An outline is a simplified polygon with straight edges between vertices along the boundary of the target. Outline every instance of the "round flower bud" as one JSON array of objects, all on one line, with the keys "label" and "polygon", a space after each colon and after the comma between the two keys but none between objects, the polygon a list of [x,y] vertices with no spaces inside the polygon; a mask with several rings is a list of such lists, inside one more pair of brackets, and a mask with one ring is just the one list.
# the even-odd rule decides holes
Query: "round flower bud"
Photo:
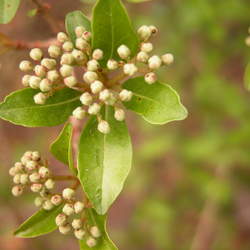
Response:
[{"label": "round flower bud", "polygon": [[119,93],[119,97],[121,101],[126,102],[130,101],[132,97],[133,93],[132,92],[125,89],[124,89]]},{"label": "round flower bud", "polygon": [[62,199],[61,195],[53,195],[51,198],[51,203],[56,206],[60,205],[62,203]]},{"label": "round flower bud", "polygon": [[90,237],[88,237],[88,239],[86,241],[87,246],[91,248],[92,247],[96,246],[97,242],[94,238]]},{"label": "round flower bud", "polygon": [[64,214],[67,214],[65,215],[69,216],[75,213],[74,208],[72,204],[66,203],[68,204],[65,204],[62,210]]},{"label": "round flower bud", "polygon": [[[16,162],[14,166],[16,173],[19,173],[24,170],[24,167],[22,163],[20,162]],[[24,162],[26,163],[29,161],[29,158],[25,156],[26,160],[27,158],[28,160]]]},{"label": "round flower bud", "polygon": [[91,37],[91,32],[87,31],[85,31],[82,36],[86,41],[90,41]]},{"label": "round flower bud", "polygon": [[95,60],[101,60],[103,57],[103,51],[100,49],[96,49],[93,51],[92,58]]},{"label": "round flower bud", "polygon": [[40,90],[43,92],[47,92],[51,90],[52,89],[52,85],[50,81],[49,80],[45,78],[46,79],[41,80],[40,85]]},{"label": "round flower bud", "polygon": [[29,85],[29,81],[31,76],[29,75],[24,75],[22,78],[22,82],[23,86],[28,87]]},{"label": "round flower bud", "polygon": [[36,197],[34,201],[35,206],[38,207],[42,206],[43,202],[43,198],[39,197]]},{"label": "round flower bud", "polygon": [[110,92],[110,96],[106,101],[105,99],[105,104],[108,105],[112,106],[116,103],[117,99],[112,92],[111,94]]},{"label": "round flower bud", "polygon": [[76,48],[82,50],[86,49],[90,46],[89,45],[86,40],[85,40],[82,38],[77,38],[75,44]]},{"label": "round flower bud", "polygon": [[101,106],[99,104],[95,103],[93,103],[93,104],[89,106],[88,112],[90,115],[94,115],[98,114],[101,108]]},{"label": "round flower bud", "polygon": [[74,46],[72,42],[68,41],[67,41],[63,43],[62,47],[65,52],[71,52],[73,50]]},{"label": "round flower bud", "polygon": [[149,55],[145,52],[142,51],[138,53],[137,56],[137,61],[144,63],[146,63],[148,61],[149,57]]},{"label": "round flower bud", "polygon": [[45,200],[47,201],[43,201],[45,202],[41,205],[43,205],[43,209],[46,210],[51,210],[54,206],[50,200]]},{"label": "round flower bud", "polygon": [[87,106],[91,104],[93,100],[93,99],[92,95],[87,92],[83,93],[80,97],[80,100],[83,105],[87,105]]},{"label": "round flower bud", "polygon": [[109,99],[111,95],[111,93],[108,89],[104,89],[104,90],[100,92],[99,97],[99,98],[101,101],[105,101]]},{"label": "round flower bud", "polygon": [[118,68],[119,64],[118,66],[118,62],[113,59],[109,59],[111,60],[108,60],[107,64],[107,68],[110,70],[114,70]]},{"label": "round flower bud", "polygon": [[34,183],[38,182],[40,179],[40,175],[36,172],[32,173],[29,177],[29,180]]},{"label": "round flower bud", "polygon": [[37,76],[42,78],[46,76],[46,71],[45,67],[40,65],[37,65],[34,67],[34,71],[36,75]]},{"label": "round flower bud", "polygon": [[77,86],[77,81],[76,77],[72,76],[68,76],[70,77],[66,77],[64,80],[65,85],[69,87],[70,88],[75,86],[76,84]]},{"label": "round flower bud", "polygon": [[43,54],[42,50],[38,48],[35,48],[31,50],[29,55],[30,55],[31,58],[36,61],[40,61],[42,58]]},{"label": "round flower bud", "polygon": [[169,53],[165,54],[161,57],[161,58],[164,64],[169,65],[173,63],[174,62],[174,58],[173,54]]},{"label": "round flower bud", "polygon": [[59,62],[63,65],[64,64],[70,65],[74,62],[74,58],[72,54],[70,53],[66,53],[61,56],[61,61]]},{"label": "round flower bud", "polygon": [[40,160],[41,157],[39,152],[38,151],[34,151],[33,153],[32,151],[32,157],[31,155],[32,160],[36,161]]},{"label": "round flower bud", "polygon": [[75,190],[74,190],[70,188],[67,188],[63,190],[62,194],[63,198],[67,200],[72,200],[70,199],[74,198],[75,194]]},{"label": "round flower bud", "polygon": [[137,32],[140,38],[140,39],[145,41],[149,39],[152,33],[150,28],[148,26],[144,25],[140,27]]},{"label": "round flower bud", "polygon": [[77,230],[78,228],[79,230],[82,226],[82,220],[80,219],[74,219],[72,223],[72,227]]},{"label": "round flower bud", "polygon": [[99,64],[97,60],[90,60],[89,62],[88,60],[87,66],[87,70],[90,71],[97,71],[99,67]]},{"label": "round flower bud", "polygon": [[50,45],[48,49],[48,53],[50,57],[54,58],[58,58],[61,54],[61,48],[55,45]]},{"label": "round flower bud", "polygon": [[98,227],[97,226],[93,226],[90,228],[90,232],[93,237],[98,238],[101,236],[101,233]]},{"label": "round flower bud", "polygon": [[53,189],[55,185],[55,183],[52,179],[48,179],[44,184],[47,189]]},{"label": "round flower bud", "polygon": [[67,224],[63,226],[59,226],[59,229],[60,233],[64,234],[68,234],[71,230],[71,228],[69,224]]},{"label": "round flower bud", "polygon": [[158,30],[154,25],[150,25],[149,28],[152,34],[157,34],[158,32]]},{"label": "round flower bud", "polygon": [[90,87],[93,94],[97,94],[98,93],[102,90],[103,86],[103,83],[101,81],[97,80],[93,82]]},{"label": "round flower bud", "polygon": [[32,192],[40,192],[43,186],[43,185],[39,183],[35,183],[30,186],[32,187],[30,187]]},{"label": "round flower bud", "polygon": [[34,97],[34,102],[37,104],[41,104],[39,105],[45,104],[47,97],[45,94],[40,92],[41,93],[36,94]]},{"label": "round flower bud", "polygon": [[82,51],[75,49],[72,51],[72,55],[78,63],[85,63],[87,61],[87,57]]},{"label": "round flower bud", "polygon": [[145,76],[145,79],[146,83],[151,84],[155,83],[157,80],[157,75],[153,72],[149,72],[151,73],[147,73]]},{"label": "round flower bud", "polygon": [[72,75],[73,69],[73,67],[69,65],[65,64],[63,64],[60,69],[60,72],[63,77],[67,77]]},{"label": "round flower bud", "polygon": [[102,133],[104,134],[108,134],[110,131],[110,127],[108,122],[103,120],[99,122],[98,125],[97,129]]},{"label": "round flower bud", "polygon": [[23,187],[18,185],[16,187],[15,185],[12,189],[12,194],[15,196],[20,196],[23,192]]},{"label": "round flower bud", "polygon": [[117,52],[120,57],[121,58],[123,59],[127,59],[130,55],[131,52],[129,48],[125,45],[120,45],[122,46],[118,47]]},{"label": "round flower bud", "polygon": [[26,163],[31,159],[29,157],[25,156],[24,155],[21,159],[22,164],[24,165],[28,164]]},{"label": "round flower bud", "polygon": [[28,171],[32,171],[36,169],[37,167],[37,162],[32,160],[30,160],[26,162],[26,168]]},{"label": "round flower bud", "polygon": [[82,240],[84,238],[85,232],[83,229],[77,229],[79,230],[75,230],[74,233],[75,237],[79,240]]},{"label": "round flower bud", "polygon": [[16,174],[13,178],[13,182],[16,184],[20,184],[20,178],[21,174]]},{"label": "round flower bud", "polygon": [[44,58],[43,60],[42,58],[41,65],[45,67],[49,70],[54,69],[56,65],[56,60],[54,59]]},{"label": "round flower bud", "polygon": [[42,177],[40,178],[48,178],[50,176],[50,172],[48,168],[44,166],[42,166],[41,168],[40,166],[38,173],[39,171],[39,175]]},{"label": "round flower bud", "polygon": [[26,185],[29,181],[29,177],[28,174],[21,174],[20,178],[20,182],[22,185]]},{"label": "round flower bud", "polygon": [[47,76],[48,80],[52,82],[53,82],[57,81],[60,77],[60,76],[57,70],[50,70],[52,71],[48,71]]},{"label": "round flower bud", "polygon": [[57,40],[61,43],[65,43],[63,42],[68,41],[68,36],[63,32],[59,32],[57,35]]},{"label": "round flower bud", "polygon": [[48,199],[50,196],[50,192],[44,187],[43,187],[39,194],[40,194],[41,197]]},{"label": "round flower bud", "polygon": [[125,118],[125,113],[123,109],[116,109],[115,112],[114,116],[116,120],[121,121],[123,121]]},{"label": "round flower bud", "polygon": [[131,76],[135,74],[138,70],[138,68],[134,65],[136,64],[130,63],[129,64],[125,64],[123,68],[124,73],[127,75]]},{"label": "round flower bud", "polygon": [[89,84],[93,83],[94,81],[98,79],[98,76],[96,72],[88,71],[83,75],[83,77],[84,81]]},{"label": "round flower bud", "polygon": [[148,65],[150,69],[155,69],[153,70],[160,68],[160,67],[162,63],[162,62],[159,56],[155,55],[151,57],[150,57],[148,61]]},{"label": "round flower bud", "polygon": [[30,158],[31,160],[32,156],[32,151],[26,151],[24,154],[24,156]]},{"label": "round flower bud", "polygon": [[82,110],[82,107],[77,107],[72,113],[72,114],[76,119],[80,120],[84,118],[86,114],[86,112],[83,108]]},{"label": "round flower bud", "polygon": [[141,46],[141,51],[145,52],[146,53],[150,53],[153,49],[153,44],[151,43],[142,43]]},{"label": "round flower bud", "polygon": [[80,38],[86,30],[83,26],[77,26],[75,29],[75,33],[78,38]]},{"label": "round flower bud", "polygon": [[11,176],[15,176],[16,175],[16,171],[15,167],[11,167],[9,170],[9,175]]},{"label": "round flower bud", "polygon": [[36,76],[31,76],[29,82],[29,84],[31,88],[35,89],[39,88],[40,82],[41,82],[41,78],[40,78]]},{"label": "round flower bud", "polygon": [[78,214],[82,212],[84,208],[84,203],[83,203],[79,201],[78,201],[74,203],[74,210],[76,214]]},{"label": "round flower bud", "polygon": [[32,70],[33,68],[33,66],[31,62],[26,60],[23,60],[19,65],[20,70],[24,72],[27,72]]},{"label": "round flower bud", "polygon": [[62,226],[66,224],[67,220],[67,216],[65,214],[61,213],[59,214],[58,214],[55,220],[57,226]]}]

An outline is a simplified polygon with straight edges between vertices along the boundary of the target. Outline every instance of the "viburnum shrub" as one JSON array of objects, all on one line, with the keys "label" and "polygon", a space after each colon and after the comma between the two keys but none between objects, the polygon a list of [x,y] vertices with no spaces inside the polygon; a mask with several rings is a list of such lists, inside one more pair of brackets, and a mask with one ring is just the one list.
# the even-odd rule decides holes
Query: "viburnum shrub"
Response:
[{"label": "viburnum shrub", "polygon": [[[63,176],[57,175],[51,171],[48,162],[36,151],[28,151],[11,167],[9,172],[13,179],[14,184],[12,190],[13,196],[19,196],[29,190],[37,194],[34,203],[40,210],[23,223],[14,233],[19,237],[34,237],[52,232],[57,228],[63,234],[73,234],[80,242],[80,249],[117,249],[107,235],[105,223],[108,210],[121,191],[131,167],[132,157],[132,149],[130,137],[125,121],[126,110],[130,110],[140,115],[148,122],[154,124],[163,124],[172,121],[185,119],[187,113],[176,91],[168,85],[159,81],[156,72],[161,67],[166,67],[173,63],[174,59],[172,54],[155,55],[151,37],[158,35],[158,29],[152,25],[143,25],[135,32],[120,0],[100,0],[95,4],[91,23],[79,10],[66,15],[66,31],[58,32],[56,41],[48,47],[46,51],[39,48],[31,49],[29,55],[20,63],[19,68],[25,73],[22,79],[23,89],[10,94],[0,105],[0,117],[15,124],[30,127],[53,126],[66,123],[62,131],[50,147],[51,153],[60,161],[69,167],[71,175]],[[72,144],[73,133],[77,128],[79,123],[85,122],[79,139],[74,137],[78,142],[78,149],[73,151]],[[66,186],[61,190],[55,184],[61,180],[73,181],[71,186]]]}]

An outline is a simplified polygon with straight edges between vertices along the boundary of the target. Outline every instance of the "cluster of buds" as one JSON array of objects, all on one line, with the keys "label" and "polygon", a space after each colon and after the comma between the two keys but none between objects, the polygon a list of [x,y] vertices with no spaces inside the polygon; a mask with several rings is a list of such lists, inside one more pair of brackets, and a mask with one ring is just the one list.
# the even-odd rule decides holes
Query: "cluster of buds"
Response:
[{"label": "cluster of buds", "polygon": [[249,26],[248,32],[249,34],[245,41],[246,45],[250,47],[250,28]]},{"label": "cluster of buds", "polygon": [[[150,37],[158,32],[156,26],[148,26],[144,25],[138,29],[138,35],[141,41],[140,45],[140,49],[136,56],[132,57],[130,49],[122,43],[117,49],[117,53],[120,58],[119,60],[109,59],[105,68],[102,68],[100,62],[103,58],[104,52],[98,48],[93,50],[91,47],[91,32],[87,31],[82,25],[75,28],[75,33],[77,38],[74,43],[70,39],[65,33],[61,32],[57,34],[58,45],[51,45],[48,49],[48,55],[47,59],[39,48],[32,49],[29,56],[34,60],[41,63],[35,66],[32,62],[25,60],[20,63],[20,69],[25,72],[34,71],[35,75],[25,75],[22,81],[25,86],[40,90],[42,91],[34,96],[35,103],[40,104],[44,104],[47,98],[51,96],[56,90],[67,87],[81,91],[82,93],[80,97],[81,105],[74,110],[72,114],[75,118],[81,120],[87,115],[97,115],[98,123],[97,129],[102,133],[106,134],[110,132],[110,127],[108,122],[103,119],[100,112],[103,105],[113,106],[115,111],[114,118],[119,121],[125,120],[125,112],[123,106],[123,102],[129,102],[134,94],[130,91],[122,88],[122,82],[128,78],[135,76],[139,74],[144,74],[145,82],[149,84],[153,84],[158,80],[155,71],[163,65],[170,65],[174,60],[173,54],[168,53],[161,56],[150,54],[153,50],[153,44],[149,42]],[[75,72],[76,65],[83,70],[81,79],[77,78]]]}]

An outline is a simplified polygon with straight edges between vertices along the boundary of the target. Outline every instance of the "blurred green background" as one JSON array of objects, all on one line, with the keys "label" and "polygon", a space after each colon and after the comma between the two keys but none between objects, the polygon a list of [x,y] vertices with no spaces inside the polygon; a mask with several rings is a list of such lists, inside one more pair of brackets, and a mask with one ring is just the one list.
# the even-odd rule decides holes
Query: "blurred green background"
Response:
[{"label": "blurred green background", "polygon": [[[244,89],[243,78],[245,66],[250,59],[250,50],[244,43],[250,23],[250,0],[153,0],[143,3],[126,3],[130,15],[136,27],[145,24],[153,24],[160,28],[160,34],[154,39],[156,51],[160,53],[169,52],[175,54],[175,64],[160,72],[162,79],[177,89],[189,111],[189,116],[185,121],[172,123],[162,126],[152,126],[133,114],[128,114],[128,123],[132,136],[134,148],[133,168],[124,190],[110,211],[108,227],[112,238],[122,250],[250,250],[250,94]],[[32,129],[19,127],[0,120],[0,249],[7,250],[55,250],[78,249],[74,238],[63,236],[56,232],[36,239],[17,239],[12,236],[12,230],[35,210],[32,201],[32,196],[27,195],[14,199],[10,194],[11,182],[7,171],[26,149],[40,150],[58,171],[63,171],[63,166],[56,162],[48,152],[48,145],[56,136],[60,128],[40,128]],[[35,6],[30,1],[24,0],[13,22],[7,25],[0,25],[0,32],[14,39],[27,41],[44,40],[51,38],[53,34],[44,20],[37,16],[31,17],[30,12]],[[0,98],[21,87],[21,73],[18,69],[18,63],[27,56],[28,50],[12,50],[0,55]],[[51,13],[62,23],[66,13],[76,9],[81,9],[89,15],[94,1],[88,0],[79,1],[51,0]]]}]

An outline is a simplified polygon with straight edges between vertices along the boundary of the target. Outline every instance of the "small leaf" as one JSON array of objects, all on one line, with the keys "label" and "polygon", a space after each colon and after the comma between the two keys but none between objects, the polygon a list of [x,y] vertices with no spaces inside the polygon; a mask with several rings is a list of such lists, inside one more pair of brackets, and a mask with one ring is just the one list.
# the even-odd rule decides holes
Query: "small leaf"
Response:
[{"label": "small leaf", "polygon": [[248,64],[245,71],[244,78],[244,82],[246,89],[250,91],[250,63],[248,63]]},{"label": "small leaf", "polygon": [[4,102],[0,103],[0,118],[6,120],[15,124],[30,127],[55,126],[64,123],[68,118],[76,107],[80,105],[79,97],[80,93],[77,91],[66,88],[58,91],[51,97],[48,99],[44,105],[38,105],[34,103],[33,96],[39,91],[27,88],[12,93],[5,98]]},{"label": "small leaf", "polygon": [[78,176],[85,191],[88,197],[92,203],[98,214],[105,214],[110,206],[114,201],[122,190],[123,186],[131,167],[132,155],[132,150],[130,138],[125,122],[121,122],[114,119],[114,109],[110,107],[105,107],[102,111],[103,118],[109,123],[111,130],[109,134],[104,135],[97,130],[98,123],[96,117],[91,118],[82,133],[79,144],[78,163]]},{"label": "small leaf", "polygon": [[60,161],[67,165],[73,173],[74,174],[76,174],[77,170],[78,169],[74,168],[73,162],[72,149],[72,142],[71,144],[72,136],[72,124],[68,123],[64,126],[64,127],[57,139],[51,144],[50,149],[51,153]]},{"label": "small leaf", "polygon": [[47,211],[43,209],[40,210],[25,221],[14,233],[15,236],[23,238],[31,238],[50,233],[50,232],[54,231],[57,227],[55,220],[56,216],[61,212],[63,205],[59,205],[61,206],[56,207],[49,211]]},{"label": "small leaf", "polygon": [[134,56],[138,48],[138,38],[132,26],[128,16],[124,7],[120,0],[99,0],[96,4],[93,12],[92,33],[93,31],[92,44],[94,50],[98,48],[104,51],[104,58],[101,64],[106,65],[107,60],[111,58],[119,60],[120,59],[117,53],[117,48],[123,44],[129,47],[131,51],[131,56]]},{"label": "small leaf", "polygon": [[136,77],[138,78],[131,79],[127,81],[123,84],[123,88],[127,89],[133,92],[133,97],[131,101],[124,104],[127,108],[141,115],[144,119],[150,123],[155,124],[164,124],[172,121],[181,120],[185,119],[187,115],[187,111],[185,107],[181,104],[180,99],[177,93],[173,88],[168,85],[158,82],[150,85],[145,82],[143,77]]},{"label": "small leaf", "polygon": [[111,240],[108,235],[106,229],[106,215],[99,215],[92,209],[88,209],[86,213],[87,218],[90,225],[91,226],[97,226],[101,232],[102,236],[98,239],[97,240],[97,244],[96,246],[91,248],[86,245],[86,241],[84,240],[79,241],[80,246],[80,250],[92,250],[90,249],[97,250],[118,250],[118,249]]},{"label": "small leaf", "polygon": [[75,12],[71,12],[66,15],[65,24],[67,33],[68,33],[72,41],[75,41],[76,39],[75,28],[78,26],[82,26],[86,28],[86,30],[91,31],[91,26],[90,22],[86,16],[80,11],[73,11]]},{"label": "small leaf", "polygon": [[10,22],[14,17],[19,6],[20,2],[20,0],[0,0],[0,23],[5,24]]}]

